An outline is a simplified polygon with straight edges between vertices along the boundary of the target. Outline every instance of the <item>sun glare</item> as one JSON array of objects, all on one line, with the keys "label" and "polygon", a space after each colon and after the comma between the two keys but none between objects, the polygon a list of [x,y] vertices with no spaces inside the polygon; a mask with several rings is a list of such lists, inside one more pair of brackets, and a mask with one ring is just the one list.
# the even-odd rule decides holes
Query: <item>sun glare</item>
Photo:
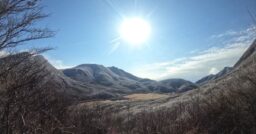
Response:
[{"label": "sun glare", "polygon": [[146,42],[149,37],[151,33],[151,27],[149,23],[145,20],[141,18],[128,18],[130,19],[125,19],[122,23],[119,30],[121,38],[129,43],[129,44],[137,46],[142,44]]}]

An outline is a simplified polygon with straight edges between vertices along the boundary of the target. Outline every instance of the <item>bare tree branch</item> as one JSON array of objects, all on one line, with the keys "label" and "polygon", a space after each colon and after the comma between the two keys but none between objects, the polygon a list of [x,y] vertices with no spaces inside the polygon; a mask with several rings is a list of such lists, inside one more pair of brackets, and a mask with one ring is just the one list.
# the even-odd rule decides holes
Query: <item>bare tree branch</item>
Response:
[{"label": "bare tree branch", "polygon": [[41,12],[43,7],[39,6],[40,1],[38,0],[1,0],[0,3],[0,51],[9,48],[15,48],[18,46],[23,45],[27,42],[34,40],[49,38],[53,36],[54,36],[54,32],[46,28],[35,27],[34,25],[39,21],[47,17],[48,17],[48,15]]}]

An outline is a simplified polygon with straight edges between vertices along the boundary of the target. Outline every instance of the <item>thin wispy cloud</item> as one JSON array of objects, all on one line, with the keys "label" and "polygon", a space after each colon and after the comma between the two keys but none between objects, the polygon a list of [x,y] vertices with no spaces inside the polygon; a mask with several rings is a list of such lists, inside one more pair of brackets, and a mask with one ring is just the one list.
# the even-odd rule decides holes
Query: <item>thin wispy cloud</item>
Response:
[{"label": "thin wispy cloud", "polygon": [[223,33],[215,35],[212,35],[211,38],[214,39],[220,38],[228,36],[234,36],[240,33],[237,32],[232,30],[228,30],[230,31],[227,31]]},{"label": "thin wispy cloud", "polygon": [[235,37],[246,38],[250,38],[253,33],[255,32],[256,28],[255,26],[252,26],[248,28],[240,31],[229,30],[225,32],[220,34],[213,35],[209,38],[214,39],[218,39],[228,37],[233,38],[234,42],[235,41],[240,39],[235,39]]},{"label": "thin wispy cloud", "polygon": [[71,68],[72,66],[64,64],[65,63],[61,60],[53,58],[48,55],[44,55],[44,56],[48,61],[48,62],[56,68],[58,69],[62,69]]},{"label": "thin wispy cloud", "polygon": [[210,69],[209,74],[216,74],[221,70],[217,70],[219,69],[213,67],[213,68]]},{"label": "thin wispy cloud", "polygon": [[255,27],[251,27],[241,31],[226,32],[218,35],[214,35],[214,38],[225,38],[229,35],[229,38],[225,40],[224,44],[220,47],[212,47],[202,51],[196,51],[193,56],[188,57],[184,57],[169,61],[144,65],[132,71],[136,75],[142,77],[154,79],[159,80],[170,78],[183,78],[188,80],[195,81],[209,74],[215,74],[222,69],[227,66],[233,66],[240,57],[252,42],[256,36]]}]

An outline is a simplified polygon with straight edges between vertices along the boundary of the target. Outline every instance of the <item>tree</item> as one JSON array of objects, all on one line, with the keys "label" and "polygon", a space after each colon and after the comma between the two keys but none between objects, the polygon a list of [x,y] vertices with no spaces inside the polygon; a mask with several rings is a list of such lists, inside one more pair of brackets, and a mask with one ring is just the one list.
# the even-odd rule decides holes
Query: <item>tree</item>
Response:
[{"label": "tree", "polygon": [[[5,134],[16,133],[36,133],[40,132],[43,133],[42,128],[50,132],[52,126],[61,126],[60,122],[54,113],[56,109],[61,108],[61,103],[62,101],[64,106],[64,100],[57,96],[54,97],[46,95],[53,94],[53,90],[45,90],[46,87],[42,87],[42,82],[48,74],[45,70],[47,66],[44,65],[45,61],[35,60],[34,54],[35,55],[50,49],[51,48],[43,48],[32,50],[26,53],[11,53],[12,50],[31,41],[53,37],[55,33],[47,28],[42,28],[37,26],[35,24],[49,15],[42,13],[42,7],[39,0],[0,0],[0,51],[8,51],[9,55],[8,57],[0,58],[0,132]],[[49,129],[46,129],[47,125]],[[44,133],[48,133],[45,130]]]},{"label": "tree", "polygon": [[[42,8],[40,5],[40,1],[38,0],[0,0],[0,51],[9,51],[5,53],[11,54],[11,50],[16,48],[21,45],[23,45],[30,41],[48,38],[54,36],[54,32],[50,30],[47,28],[42,28],[35,26],[36,23],[41,20],[47,17],[48,15],[42,13]],[[16,60],[11,66],[10,64],[8,68],[5,68],[9,70],[3,70],[1,71],[7,73],[9,71],[16,66],[21,63],[26,59],[33,55],[47,51],[51,49],[52,48],[43,48],[39,49],[31,50],[30,54],[22,55],[22,57],[16,59]],[[0,71],[0,75],[1,77],[1,73]]]},{"label": "tree", "polygon": [[24,45],[27,42],[34,40],[42,39],[51,37],[55,34],[52,31],[47,28],[40,28],[35,26],[36,23],[41,20],[47,17],[48,15],[42,13],[42,8],[40,4],[39,0],[0,0],[0,51],[5,50],[9,48],[15,48],[20,45]]}]

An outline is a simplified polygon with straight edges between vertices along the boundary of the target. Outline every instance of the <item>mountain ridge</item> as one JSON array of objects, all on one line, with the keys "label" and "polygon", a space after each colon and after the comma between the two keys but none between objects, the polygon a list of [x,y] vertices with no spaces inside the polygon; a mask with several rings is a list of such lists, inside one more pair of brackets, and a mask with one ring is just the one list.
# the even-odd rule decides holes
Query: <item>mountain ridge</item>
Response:
[{"label": "mountain ridge", "polygon": [[216,74],[211,74],[204,77],[195,82],[195,83],[199,85],[203,85],[210,81],[215,80],[222,77],[227,74],[231,72],[233,69],[233,67],[224,67],[221,71]]},{"label": "mountain ridge", "polygon": [[[140,78],[123,70],[116,67],[104,67],[103,65],[91,64],[82,64],[75,67],[61,70],[67,77],[69,77],[74,80],[87,83],[99,84],[105,86],[116,88],[123,88],[124,92],[126,90],[131,90],[137,92],[181,92],[185,91],[190,90],[197,87],[195,84],[186,80],[180,79],[168,79],[169,83],[169,85],[168,85],[162,81],[158,81],[147,79]],[[180,82],[179,87],[172,87],[172,83],[173,85],[178,82]]]}]

